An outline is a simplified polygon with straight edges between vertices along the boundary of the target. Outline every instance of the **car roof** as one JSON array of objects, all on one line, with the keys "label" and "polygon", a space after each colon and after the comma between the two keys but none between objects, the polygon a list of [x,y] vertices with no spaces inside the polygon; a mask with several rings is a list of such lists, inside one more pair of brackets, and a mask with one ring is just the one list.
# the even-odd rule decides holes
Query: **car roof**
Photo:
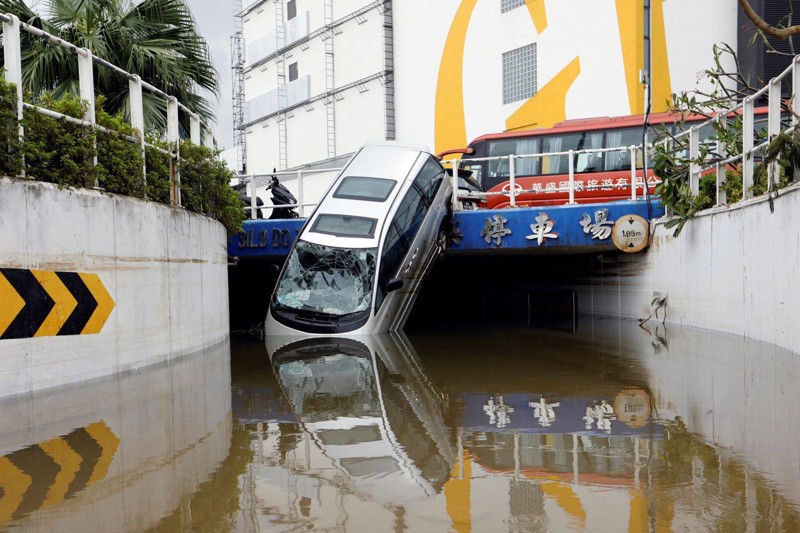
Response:
[{"label": "car roof", "polygon": [[[414,177],[418,168],[426,158],[421,156],[432,155],[422,146],[398,142],[387,141],[368,143],[359,150],[341,172],[310,218],[299,238],[314,243],[330,246],[352,248],[375,248],[379,244],[384,221],[388,216],[398,195],[403,189],[403,182]],[[375,234],[372,238],[363,238],[343,237],[312,231],[315,221],[323,214],[345,215],[377,219]],[[347,198],[335,198],[334,194],[343,180],[349,176],[377,178],[391,180],[396,183],[386,200],[381,202]]]}]

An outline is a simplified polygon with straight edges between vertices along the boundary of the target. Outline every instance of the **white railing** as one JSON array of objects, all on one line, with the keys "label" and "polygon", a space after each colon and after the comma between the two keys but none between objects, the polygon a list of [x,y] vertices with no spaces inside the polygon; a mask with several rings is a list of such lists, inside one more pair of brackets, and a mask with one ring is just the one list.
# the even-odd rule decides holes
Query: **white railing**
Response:
[{"label": "white railing", "polygon": [[[635,201],[638,197],[637,191],[641,185],[643,197],[647,195],[647,177],[643,170],[641,180],[637,176],[637,156],[641,151],[641,146],[632,146],[595,149],[573,150],[557,152],[530,154],[512,154],[504,156],[453,159],[446,161],[451,165],[450,174],[454,190],[453,201],[453,211],[459,210],[458,198],[497,196],[509,196],[509,207],[516,207],[516,199],[518,195],[545,192],[549,193],[568,192],[569,196],[568,204],[575,204],[575,193],[584,190],[609,189],[609,184],[586,185],[582,184],[576,185],[575,174],[590,176],[594,173],[586,172],[576,172],[574,167],[575,156],[583,154],[600,154],[618,152],[625,152],[630,154],[630,181],[623,184],[617,183],[610,186],[614,188],[630,188],[631,193],[630,198]],[[538,159],[559,156],[567,156],[568,162],[568,181],[566,185],[544,191],[539,188],[531,189],[517,189],[516,179],[519,177],[516,172],[516,161],[523,159]],[[472,193],[458,193],[458,167],[465,163],[491,161],[508,161],[508,191]],[[541,177],[551,177],[564,175],[559,173]]]},{"label": "white railing", "polygon": [[[293,171],[274,172],[267,174],[257,174],[238,176],[240,183],[246,184],[249,190],[250,204],[244,208],[249,211],[249,219],[257,219],[259,210],[276,208],[297,209],[300,217],[304,217],[307,208],[316,206],[318,202],[307,202],[308,188],[307,176],[328,173],[332,173],[331,180],[321,184],[326,191],[342,168],[326,168],[324,169],[304,169]],[[297,203],[284,205],[257,205],[257,197],[258,187],[267,185],[271,182],[273,177],[277,177],[284,186],[291,184],[296,191]]]},{"label": "white railing", "polygon": [[[213,148],[213,135],[209,127],[201,123],[200,117],[176,99],[141,79],[138,75],[130,73],[96,56],[88,49],[79,47],[47,32],[22,22],[13,14],[0,14],[0,20],[3,24],[4,80],[16,85],[17,113],[20,140],[24,139],[23,117],[25,109],[50,117],[119,137],[140,145],[143,160],[142,177],[144,184],[147,180],[145,149],[149,147],[170,156],[170,197],[172,205],[181,205],[180,188],[180,150],[179,115],[182,111],[189,117],[191,142]],[[87,104],[87,111],[82,119],[69,116],[23,101],[21,30],[45,40],[48,44],[63,48],[75,54],[78,64],[80,98]],[[130,122],[139,137],[129,136],[96,124],[94,78],[94,65],[99,65],[128,80],[129,88]],[[169,151],[145,141],[145,131],[143,101],[143,89],[166,101],[167,126],[166,139],[169,146]],[[96,150],[92,164],[97,165]],[[26,169],[23,161],[22,172],[23,177]]]},{"label": "white railing", "polygon": [[[773,139],[783,131],[793,131],[798,123],[797,109],[798,99],[797,89],[800,85],[800,55],[797,55],[785,70],[757,92],[745,98],[737,105],[717,113],[706,121],[692,126],[687,130],[661,143],[673,143],[688,136],[690,167],[690,189],[693,195],[699,195],[700,179],[703,173],[715,169],[716,175],[717,206],[726,202],[724,186],[727,166],[741,162],[743,199],[753,197],[755,162],[755,156],[763,152]],[[701,152],[700,130],[705,126],[709,126],[716,122],[724,128],[729,118],[740,114],[742,118],[742,150],[726,158],[720,159],[726,148],[720,140],[716,141],[715,150],[718,156],[711,165],[698,164]],[[767,98],[767,138],[762,142],[755,145],[755,102],[765,94]],[[788,102],[792,111],[790,125],[783,130],[781,122],[781,109],[782,103],[781,88],[782,80],[789,78],[791,85],[791,96]],[[772,191],[779,183],[779,166],[774,162],[767,166],[767,190]]]}]

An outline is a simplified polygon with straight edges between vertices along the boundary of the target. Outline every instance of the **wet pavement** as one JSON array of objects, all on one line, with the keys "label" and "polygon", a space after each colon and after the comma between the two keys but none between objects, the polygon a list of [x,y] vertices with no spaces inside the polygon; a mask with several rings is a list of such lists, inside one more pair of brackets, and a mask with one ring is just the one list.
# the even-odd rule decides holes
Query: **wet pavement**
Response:
[{"label": "wet pavement", "polygon": [[165,365],[79,387],[0,403],[0,527],[15,531],[544,531],[800,531],[800,390],[800,358],[776,347],[703,330],[607,320],[581,320],[576,332],[499,327],[376,336],[363,341],[237,338]]}]

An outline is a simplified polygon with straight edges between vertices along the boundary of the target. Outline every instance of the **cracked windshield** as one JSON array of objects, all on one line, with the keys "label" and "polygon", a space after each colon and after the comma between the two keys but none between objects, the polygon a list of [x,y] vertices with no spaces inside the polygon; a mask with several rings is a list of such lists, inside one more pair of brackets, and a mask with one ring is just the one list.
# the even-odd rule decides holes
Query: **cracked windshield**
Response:
[{"label": "cracked windshield", "polygon": [[340,316],[366,310],[370,307],[375,269],[376,249],[348,249],[331,247],[300,241],[294,249],[287,261],[282,280],[279,284],[275,297],[279,304],[299,311],[308,311]]}]

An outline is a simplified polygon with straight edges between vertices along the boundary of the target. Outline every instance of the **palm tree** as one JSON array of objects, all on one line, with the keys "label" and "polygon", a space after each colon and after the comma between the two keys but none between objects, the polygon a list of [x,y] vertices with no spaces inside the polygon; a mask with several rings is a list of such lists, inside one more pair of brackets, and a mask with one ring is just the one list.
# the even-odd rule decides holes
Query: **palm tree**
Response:
[{"label": "palm tree", "polygon": [[[183,104],[208,121],[214,118],[212,102],[198,93],[201,89],[218,97],[218,75],[211,61],[207,43],[199,33],[192,15],[184,0],[144,0],[140,2],[129,0],[43,0],[42,5],[46,17],[35,12],[22,0],[0,0],[0,12],[14,14],[23,22],[57,36],[78,46],[88,48],[96,56],[139,76],[145,81],[179,100]],[[68,93],[79,94],[78,67],[74,54],[64,48],[45,43],[41,39],[22,31],[23,86],[35,95],[49,90],[56,99]],[[96,92],[106,98],[105,111],[129,115],[128,80],[104,67],[96,67],[95,72]],[[162,130],[166,127],[165,101],[145,90],[144,101],[146,127]]]}]

